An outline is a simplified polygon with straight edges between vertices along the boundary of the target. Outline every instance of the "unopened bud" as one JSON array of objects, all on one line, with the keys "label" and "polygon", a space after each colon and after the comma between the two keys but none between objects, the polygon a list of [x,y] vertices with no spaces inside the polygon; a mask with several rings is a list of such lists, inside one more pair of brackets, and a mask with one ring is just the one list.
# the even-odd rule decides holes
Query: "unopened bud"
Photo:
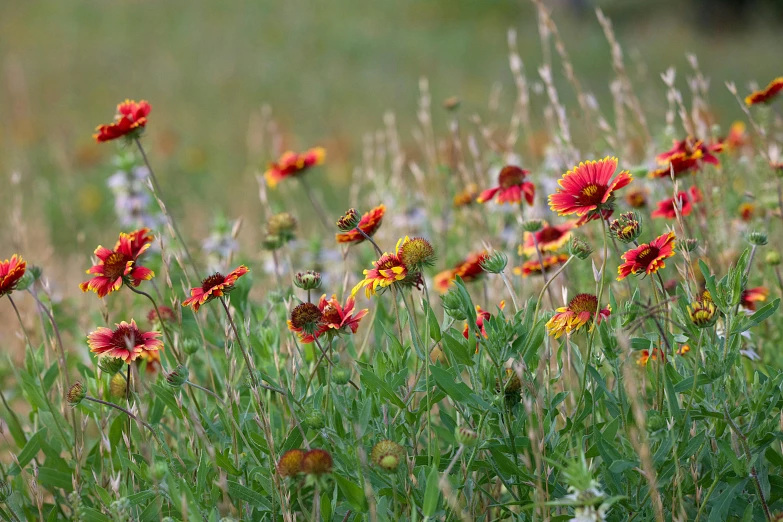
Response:
[{"label": "unopened bud", "polygon": [[458,443],[467,447],[475,447],[478,443],[478,434],[474,431],[468,428],[464,427],[458,427],[455,432],[455,436]]},{"label": "unopened bud", "polygon": [[322,280],[321,273],[311,270],[302,272],[298,272],[295,274],[294,281],[295,286],[304,290],[314,290],[320,288]]},{"label": "unopened bud", "polygon": [[581,238],[577,236],[573,236],[571,240],[569,247],[569,254],[581,260],[588,259],[594,250]]},{"label": "unopened bud", "polygon": [[483,270],[488,273],[499,274],[503,272],[507,266],[508,260],[507,256],[503,252],[495,251],[480,261],[480,265]]},{"label": "unopened bud", "polygon": [[83,401],[86,396],[86,391],[83,384],[79,380],[70,387],[67,393],[67,401],[71,406],[75,406],[79,404]]},{"label": "unopened bud", "polygon": [[166,381],[168,385],[174,388],[178,388],[184,385],[187,381],[189,376],[189,372],[186,366],[180,364],[173,370],[166,375]]}]

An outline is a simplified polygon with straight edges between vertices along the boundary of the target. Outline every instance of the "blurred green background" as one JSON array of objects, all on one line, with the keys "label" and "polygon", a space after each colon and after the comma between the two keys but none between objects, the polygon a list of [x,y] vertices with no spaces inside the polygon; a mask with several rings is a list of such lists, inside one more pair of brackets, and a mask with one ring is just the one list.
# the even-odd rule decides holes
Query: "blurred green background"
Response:
[{"label": "blurred green background", "polygon": [[[528,76],[535,79],[541,51],[533,5],[523,0],[304,0],[258,1],[2,0],[0,23],[0,175],[3,179],[0,201],[7,225],[0,234],[1,258],[9,256],[16,240],[6,216],[20,206],[31,230],[27,230],[27,248],[79,254],[81,262],[87,257],[81,246],[110,241],[116,234],[110,195],[105,185],[113,145],[96,145],[90,137],[94,126],[112,119],[115,104],[125,98],[148,99],[153,108],[145,140],[169,204],[193,232],[207,227],[215,211],[252,218],[258,211],[257,186],[252,174],[260,165],[248,164],[247,133],[250,116],[264,104],[271,104],[288,146],[297,149],[321,144],[330,151],[325,177],[333,186],[342,186],[361,155],[361,135],[380,127],[384,110],[396,111],[404,146],[411,144],[420,76],[429,77],[437,128],[446,125],[440,101],[453,94],[461,98],[467,114],[484,110],[493,84],[500,84],[506,108],[514,96],[506,45],[506,30],[515,27]],[[660,129],[665,96],[659,74],[672,64],[679,70],[679,85],[685,92],[686,52],[694,52],[712,82],[713,102],[726,125],[741,113],[722,83],[734,79],[743,94],[753,80],[763,84],[780,73],[782,43],[779,2],[642,0],[586,1],[548,2],[585,89],[594,92],[605,113],[611,114],[608,84],[613,77],[608,46],[592,9],[598,5],[612,18],[632,76],[649,101],[652,125]],[[573,97],[556,60],[556,81],[563,99]],[[340,209],[348,198],[333,190],[329,208]],[[20,174],[22,191],[9,183],[13,172]]]}]

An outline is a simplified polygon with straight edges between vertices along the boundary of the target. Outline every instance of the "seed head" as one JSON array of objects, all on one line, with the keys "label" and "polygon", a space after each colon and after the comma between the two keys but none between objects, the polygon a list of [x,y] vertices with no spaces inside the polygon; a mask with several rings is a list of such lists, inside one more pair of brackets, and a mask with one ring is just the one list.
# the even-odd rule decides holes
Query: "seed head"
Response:
[{"label": "seed head", "polygon": [[350,231],[356,228],[359,224],[360,218],[358,211],[354,208],[351,208],[345,212],[342,217],[337,220],[336,224],[339,229],[344,232]]},{"label": "seed head", "polygon": [[291,324],[295,329],[300,329],[308,334],[314,333],[322,319],[323,316],[321,311],[314,303],[305,302],[298,305],[292,310],[290,318]]},{"label": "seed head", "polygon": [[71,406],[75,406],[81,403],[86,396],[86,391],[83,384],[79,380],[70,387],[67,393],[67,401]]},{"label": "seed head", "polygon": [[333,464],[332,457],[326,450],[320,449],[312,449],[305,453],[302,463],[302,471],[307,474],[318,476],[331,473]]},{"label": "seed head", "polygon": [[425,266],[431,266],[434,262],[436,258],[434,249],[429,241],[420,237],[415,237],[401,244],[399,256],[404,265],[410,270],[418,270]]},{"label": "seed head", "polygon": [[374,445],[371,452],[371,461],[377,466],[385,471],[392,472],[396,470],[405,456],[405,449],[400,445],[390,440],[382,440]]},{"label": "seed head", "polygon": [[309,271],[299,272],[295,273],[294,282],[295,286],[304,290],[314,290],[321,287],[322,279],[321,273],[316,271],[308,270]]},{"label": "seed head", "polygon": [[303,471],[302,466],[305,454],[305,452],[300,449],[292,449],[284,453],[279,459],[276,467],[277,467],[278,474],[284,477],[293,477],[295,476]]}]

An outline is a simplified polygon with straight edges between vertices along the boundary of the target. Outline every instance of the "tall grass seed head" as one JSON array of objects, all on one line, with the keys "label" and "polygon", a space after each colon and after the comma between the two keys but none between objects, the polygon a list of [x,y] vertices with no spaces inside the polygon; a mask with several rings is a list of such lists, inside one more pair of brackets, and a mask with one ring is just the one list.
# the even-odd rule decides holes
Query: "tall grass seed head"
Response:
[{"label": "tall grass seed head", "polygon": [[360,216],[358,212],[355,208],[351,208],[345,212],[342,217],[337,220],[336,224],[339,230],[346,232],[350,231],[354,229],[358,226],[360,220]]},{"label": "tall grass seed head", "polygon": [[577,236],[573,236],[571,240],[569,247],[569,254],[581,260],[588,259],[594,250],[589,246],[585,240]]},{"label": "tall grass seed head", "polygon": [[622,213],[621,215],[610,223],[609,228],[611,235],[624,243],[630,243],[637,239],[642,234],[642,226],[640,213],[635,212]]},{"label": "tall grass seed head", "polygon": [[498,251],[494,251],[481,261],[481,266],[484,271],[489,273],[498,274],[502,273],[506,268],[508,261],[508,257],[502,252]]},{"label": "tall grass seed head", "polygon": [[392,472],[396,470],[405,457],[405,449],[400,445],[390,440],[382,440],[375,444],[372,449],[370,457],[373,464],[382,469],[388,472]]},{"label": "tall grass seed head", "polygon": [[431,243],[427,240],[421,237],[414,237],[403,241],[399,248],[399,257],[403,264],[408,267],[410,271],[414,271],[419,270],[423,267],[428,266],[432,266],[436,258],[435,252]]},{"label": "tall grass seed head", "polygon": [[67,401],[71,406],[75,406],[79,404],[83,401],[86,396],[86,390],[83,384],[79,380],[71,386],[66,395]]},{"label": "tall grass seed head", "polygon": [[309,271],[299,272],[295,273],[294,282],[295,286],[304,290],[315,290],[321,287],[322,279],[321,273],[316,271],[308,270]]},{"label": "tall grass seed head", "polygon": [[322,311],[313,303],[305,302],[298,305],[291,311],[290,320],[291,325],[294,329],[303,331],[308,334],[313,334],[316,330],[323,317]]}]

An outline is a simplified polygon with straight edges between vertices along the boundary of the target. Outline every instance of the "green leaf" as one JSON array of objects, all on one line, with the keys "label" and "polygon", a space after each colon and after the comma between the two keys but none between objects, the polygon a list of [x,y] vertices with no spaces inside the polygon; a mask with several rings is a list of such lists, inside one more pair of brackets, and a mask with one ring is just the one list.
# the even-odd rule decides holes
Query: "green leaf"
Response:
[{"label": "green leaf", "polygon": [[734,333],[741,333],[759,324],[774,314],[777,310],[781,300],[778,298],[760,308],[748,318],[740,322]]},{"label": "green leaf", "polygon": [[715,500],[708,519],[708,522],[720,522],[726,520],[729,509],[733,501],[739,499],[739,494],[743,489],[748,479],[745,478],[727,486]]},{"label": "green leaf", "polygon": [[452,328],[446,331],[442,339],[442,343],[446,351],[446,355],[450,360],[459,364],[474,366],[475,362],[468,346],[468,340],[461,334]]},{"label": "green leaf", "polygon": [[665,391],[669,406],[669,408],[673,416],[678,422],[682,420],[682,414],[678,400],[677,394],[671,381],[668,370],[664,368],[663,374]]},{"label": "green leaf", "polygon": [[20,468],[24,468],[38,453],[41,449],[41,442],[46,435],[47,429],[43,428],[32,436],[17,457],[18,465],[16,464],[12,465],[9,471],[9,475],[17,475],[21,470]]},{"label": "green leaf", "polygon": [[439,474],[437,468],[433,466],[430,471],[427,478],[422,510],[424,515],[427,517],[433,517],[437,509],[440,495],[439,483]]},{"label": "green leaf", "polygon": [[81,519],[85,522],[111,522],[111,518],[97,510],[92,508],[85,508],[83,507],[81,511]]},{"label": "green leaf", "polygon": [[73,490],[72,475],[71,473],[67,473],[46,467],[41,467],[38,471],[38,481],[43,485],[52,488],[60,488],[69,493]]},{"label": "green leaf", "polygon": [[437,318],[429,303],[424,299],[423,304],[425,311],[425,315],[428,318],[429,334],[430,337],[433,341],[438,342],[442,339],[442,334],[440,326],[438,323]]},{"label": "green leaf", "polygon": [[448,371],[438,366],[430,365],[430,371],[438,386],[453,400],[461,403],[466,402],[471,398],[472,390],[464,383],[455,381],[455,377]]},{"label": "green leaf", "polygon": [[[235,467],[232,461],[227,455],[220,451],[215,451],[215,460],[218,466],[223,469],[227,471],[231,475],[240,475],[241,471]],[[225,451],[228,453],[228,450]]]},{"label": "green leaf", "polygon": [[362,488],[353,481],[346,478],[341,475],[333,474],[333,476],[340,490],[348,502],[355,511],[362,513],[366,512],[368,508],[367,502]]},{"label": "green leaf", "polygon": [[263,495],[235,481],[229,480],[227,482],[229,495],[233,498],[244,501],[256,507],[264,508],[266,510],[271,511],[271,505],[268,500],[268,495]]},{"label": "green leaf", "polygon": [[392,403],[401,409],[405,409],[405,405],[402,400],[398,397],[387,383],[381,379],[371,371],[367,369],[362,369],[361,374],[361,380],[362,386],[366,386],[371,391],[375,391]]},{"label": "green leaf", "polygon": [[321,495],[320,504],[320,512],[322,520],[327,521],[331,521],[332,517],[332,504],[328,494],[325,490]]}]

